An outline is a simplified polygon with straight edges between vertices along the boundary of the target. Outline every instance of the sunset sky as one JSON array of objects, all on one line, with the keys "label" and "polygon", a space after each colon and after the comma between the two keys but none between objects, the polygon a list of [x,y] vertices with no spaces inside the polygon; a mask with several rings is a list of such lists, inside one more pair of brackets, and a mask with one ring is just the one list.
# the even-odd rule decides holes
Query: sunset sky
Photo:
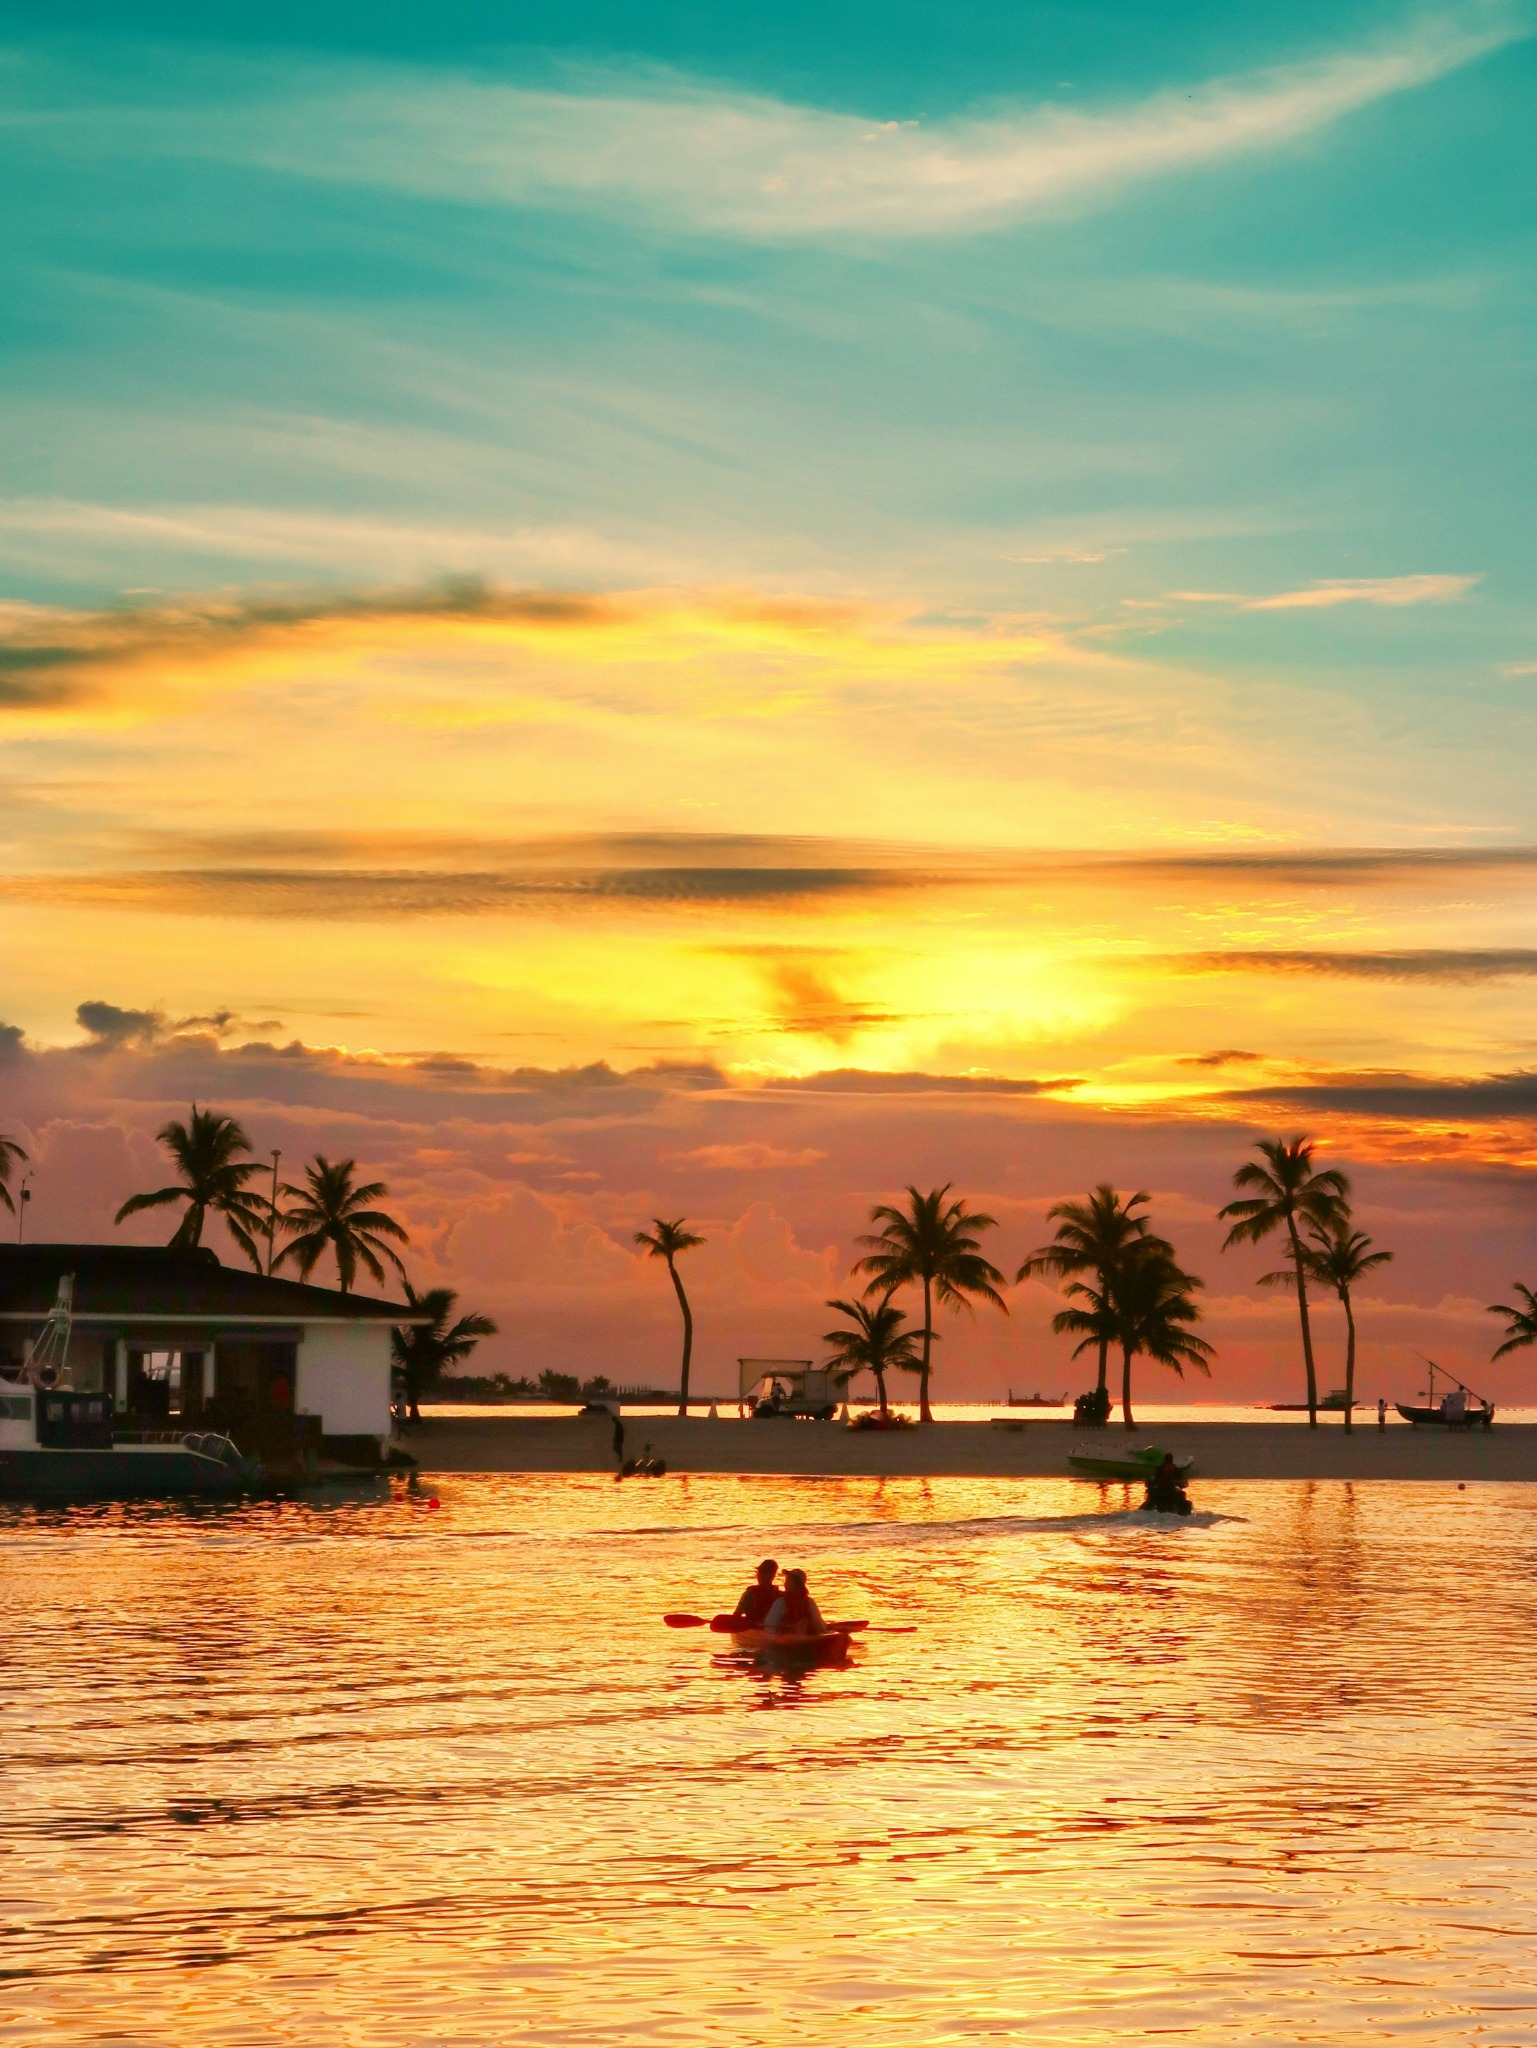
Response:
[{"label": "sunset sky", "polygon": [[[1398,1253],[1362,1306],[1365,1390],[1407,1393],[1430,1350],[1506,1400],[1531,1393],[1524,1364],[1485,1365],[1512,1275],[1537,1285],[1537,717],[1533,350],[1537,20],[1526,6],[882,5],[492,7],[11,0],[0,57],[6,232],[0,239],[0,781],[5,795],[0,1123],[34,1155],[33,1237],[105,1236],[125,1194],[163,1179],[152,1133],[194,1097],[240,1114],[259,1152],[342,1154],[389,1181],[419,1282],[452,1284],[504,1325],[484,1363],[667,1377],[676,1346],[672,1295],[630,1238],[653,1213],[695,1220],[701,1383],[724,1391],[738,1352],[815,1352],[869,1208],[910,1181],[951,1181],[999,1217],[995,1256],[1013,1274],[1054,1200],[1102,1178],[1142,1188],[1208,1289],[1216,1397],[1297,1392],[1289,1307],[1255,1287],[1264,1253],[1221,1254],[1214,1212],[1256,1134],[1311,1129],[1356,1180],[1361,1224]],[[940,1393],[1078,1383],[1037,1285],[945,1330]]]}]

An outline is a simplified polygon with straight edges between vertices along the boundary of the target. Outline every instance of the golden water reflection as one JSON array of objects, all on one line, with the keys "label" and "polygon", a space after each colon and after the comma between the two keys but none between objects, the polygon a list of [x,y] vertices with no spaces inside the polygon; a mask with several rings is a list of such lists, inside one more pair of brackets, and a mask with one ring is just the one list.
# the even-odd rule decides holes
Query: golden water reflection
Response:
[{"label": "golden water reflection", "polygon": [[[682,1479],[640,1491],[596,1479],[492,1477],[437,1481],[439,1494],[189,1515],[169,1510],[6,1515],[4,1561],[7,2043],[207,2044],[785,2043],[912,2044],[1015,2037],[1079,2047],[1169,2033],[1196,2044],[1391,2039],[1529,2044],[1537,2027],[1537,1860],[1530,1831],[1537,1761],[1528,1676],[1537,1610],[1537,1487],[1218,1485],[1197,1488],[1202,1517],[1176,1528],[1123,1514],[1123,1494],[1046,1481]],[[766,1551],[806,1566],[824,1606],[919,1630],[865,1640],[846,1669],[769,1673],[658,1622],[663,1607],[713,1611]]]}]

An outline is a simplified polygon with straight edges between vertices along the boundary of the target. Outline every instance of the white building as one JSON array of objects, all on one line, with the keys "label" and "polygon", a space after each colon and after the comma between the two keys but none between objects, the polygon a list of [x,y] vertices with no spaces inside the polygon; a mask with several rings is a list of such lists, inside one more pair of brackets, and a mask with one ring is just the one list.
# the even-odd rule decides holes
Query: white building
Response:
[{"label": "white building", "polygon": [[0,1247],[0,1355],[20,1362],[57,1297],[59,1278],[74,1275],[74,1321],[63,1383],[82,1390],[110,1390],[124,1427],[204,1427],[226,1430],[245,1451],[280,1458],[287,1449],[370,1459],[385,1447],[391,1426],[391,1327],[423,1320],[403,1306],[224,1265],[213,1251],[92,1244]]}]

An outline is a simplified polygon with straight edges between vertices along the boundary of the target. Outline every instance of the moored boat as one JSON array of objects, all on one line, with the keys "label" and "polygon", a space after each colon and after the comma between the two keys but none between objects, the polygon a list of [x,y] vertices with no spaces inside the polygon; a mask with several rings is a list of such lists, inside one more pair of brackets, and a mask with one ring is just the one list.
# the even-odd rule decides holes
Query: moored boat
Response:
[{"label": "moored boat", "polygon": [[[1070,1455],[1067,1462],[1071,1472],[1078,1477],[1145,1483],[1169,1454],[1163,1447],[1150,1446],[1119,1457],[1082,1454]],[[1194,1460],[1190,1457],[1175,1460],[1175,1469],[1181,1478],[1187,1477],[1193,1468]]]},{"label": "moored boat", "polygon": [[[1438,1426],[1452,1429],[1493,1428],[1494,1404],[1488,1397],[1477,1394],[1445,1369],[1422,1354],[1429,1368],[1428,1386],[1423,1402],[1394,1403],[1397,1413],[1414,1426]],[[1450,1382],[1450,1390],[1438,1399],[1434,1390],[1437,1375]]]},{"label": "moored boat", "polygon": [[210,1431],[116,1431],[111,1393],[73,1390],[55,1385],[58,1360],[67,1356],[72,1310],[72,1278],[60,1280],[58,1301],[20,1369],[0,1374],[0,1500],[45,1502],[229,1495],[252,1491],[265,1481],[261,1465],[243,1456],[229,1437]]},{"label": "moored boat", "polygon": [[1429,1425],[1453,1429],[1492,1428],[1494,1411],[1492,1404],[1470,1406],[1458,1411],[1448,1411],[1442,1403],[1434,1407],[1405,1403],[1395,1403],[1395,1408],[1400,1417],[1416,1426]]}]

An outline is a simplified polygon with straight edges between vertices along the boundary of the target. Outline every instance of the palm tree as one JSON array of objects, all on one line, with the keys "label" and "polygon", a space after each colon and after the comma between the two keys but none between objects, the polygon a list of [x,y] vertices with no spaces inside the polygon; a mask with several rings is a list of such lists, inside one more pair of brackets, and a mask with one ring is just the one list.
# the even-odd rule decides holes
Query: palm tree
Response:
[{"label": "palm tree", "polygon": [[864,1369],[874,1375],[881,1419],[889,1416],[885,1374],[894,1368],[921,1371],[920,1357],[915,1353],[919,1332],[901,1327],[907,1320],[906,1313],[894,1306],[888,1294],[873,1306],[867,1301],[829,1300],[826,1305],[848,1320],[846,1326],[825,1333],[823,1341],[835,1348],[828,1364],[847,1381]]},{"label": "palm tree", "polygon": [[334,1252],[341,1292],[351,1291],[360,1261],[380,1286],[387,1281],[382,1261],[388,1260],[405,1280],[404,1264],[385,1239],[409,1243],[407,1231],[385,1211],[368,1206],[389,1194],[385,1182],[354,1185],[355,1160],[332,1162],[319,1153],[305,1171],[305,1186],[283,1183],[281,1193],[294,1199],[294,1206],[278,1217],[283,1227],[295,1233],[274,1260],[274,1271],[292,1258],[306,1280],[329,1246]]},{"label": "palm tree", "polygon": [[407,1280],[405,1290],[408,1308],[431,1318],[426,1324],[394,1328],[391,1339],[392,1356],[404,1376],[409,1419],[420,1420],[419,1404],[422,1393],[441,1378],[447,1366],[469,1356],[481,1338],[497,1334],[497,1323],[483,1314],[467,1314],[449,1323],[459,1296],[447,1287],[429,1288],[419,1295]]},{"label": "palm tree", "polygon": [[[1108,1291],[1113,1276],[1129,1247],[1166,1241],[1148,1236],[1149,1217],[1134,1213],[1152,1199],[1144,1190],[1122,1199],[1109,1183],[1100,1183],[1084,1201],[1061,1201],[1047,1211],[1047,1220],[1058,1224],[1053,1241],[1029,1254],[1016,1275],[1016,1284],[1045,1275],[1066,1279],[1092,1273],[1101,1296]],[[1107,1325],[1098,1331],[1098,1394],[1105,1395],[1110,1332]],[[1059,1334],[1088,1327],[1072,1318],[1086,1313],[1076,1309],[1054,1319],[1052,1328]]]},{"label": "palm tree", "polygon": [[1257,1142],[1265,1163],[1247,1161],[1234,1174],[1234,1186],[1255,1192],[1220,1209],[1219,1217],[1233,1220],[1222,1249],[1244,1242],[1258,1243],[1277,1229],[1287,1232],[1298,1302],[1306,1376],[1310,1428],[1317,1428],[1317,1383],[1306,1289],[1306,1253],[1298,1225],[1329,1233],[1348,1212],[1349,1183],[1344,1173],[1331,1169],[1313,1171],[1314,1142],[1303,1135],[1290,1140],[1268,1139]]},{"label": "palm tree", "polygon": [[1123,1359],[1122,1394],[1123,1421],[1127,1431],[1135,1428],[1131,1405],[1132,1361],[1144,1353],[1181,1375],[1187,1363],[1208,1374],[1214,1347],[1186,1327],[1202,1317],[1192,1292],[1204,1283],[1182,1269],[1161,1241],[1150,1241],[1127,1254],[1117,1271],[1107,1304]]},{"label": "palm tree", "polygon": [[690,1369],[693,1333],[692,1313],[676,1264],[677,1255],[705,1243],[704,1237],[686,1231],[684,1218],[669,1221],[653,1217],[653,1232],[636,1231],[634,1241],[652,1256],[665,1261],[676,1293],[683,1321],[683,1342],[680,1375],[679,1416],[688,1415]]},{"label": "palm tree", "polygon": [[1097,1349],[1100,1374],[1099,1387],[1104,1396],[1104,1406],[1096,1412],[1096,1420],[1107,1419],[1109,1410],[1106,1371],[1108,1348],[1116,1335],[1117,1321],[1110,1297],[1108,1275],[1105,1285],[1096,1285],[1086,1280],[1073,1280],[1064,1292],[1082,1306],[1069,1306],[1054,1314],[1051,1326],[1054,1334],[1076,1334],[1083,1340],[1072,1350],[1074,1359],[1090,1348]]},{"label": "palm tree", "polygon": [[981,1254],[979,1232],[997,1225],[993,1217],[968,1210],[960,1197],[946,1203],[951,1183],[924,1194],[909,1184],[906,1208],[878,1204],[871,1212],[871,1222],[883,1226],[877,1234],[860,1236],[858,1242],[871,1248],[869,1254],[857,1262],[853,1271],[873,1276],[864,1293],[889,1295],[896,1286],[912,1283],[922,1286],[924,1312],[920,1374],[920,1420],[933,1421],[929,1398],[935,1302],[969,1308],[968,1295],[990,1300],[1007,1314],[1007,1305],[998,1289],[1005,1277]]},{"label": "palm tree", "polygon": [[170,1242],[174,1248],[199,1247],[205,1221],[210,1210],[222,1217],[231,1235],[259,1272],[263,1263],[257,1241],[268,1229],[269,1205],[245,1184],[259,1169],[254,1162],[240,1161],[236,1155],[251,1149],[247,1135],[236,1118],[200,1108],[194,1102],[187,1123],[171,1120],[157,1134],[157,1141],[166,1148],[183,1178],[176,1184],[131,1196],[119,1209],[114,1220],[119,1224],[135,1213],[183,1202],[188,1206]]},{"label": "palm tree", "polygon": [[[1348,1213],[1342,1209],[1329,1229],[1310,1226],[1311,1243],[1304,1248],[1304,1263],[1309,1277],[1335,1291],[1343,1306],[1347,1328],[1344,1429],[1352,1432],[1357,1335],[1350,1289],[1367,1273],[1392,1260],[1392,1252],[1372,1249],[1372,1238],[1354,1228]],[[1291,1287],[1295,1284],[1294,1270],[1287,1268],[1260,1277],[1262,1285]]]},{"label": "palm tree", "polygon": [[30,1156],[21,1145],[8,1137],[0,1135],[0,1202],[12,1215],[16,1215],[16,1207],[8,1183],[13,1162],[26,1162]]},{"label": "palm tree", "polygon": [[1491,1356],[1496,1359],[1518,1349],[1537,1344],[1537,1294],[1520,1282],[1513,1282],[1513,1287],[1524,1303],[1524,1308],[1498,1304],[1490,1305],[1488,1312],[1503,1316],[1508,1320],[1504,1340]]}]

